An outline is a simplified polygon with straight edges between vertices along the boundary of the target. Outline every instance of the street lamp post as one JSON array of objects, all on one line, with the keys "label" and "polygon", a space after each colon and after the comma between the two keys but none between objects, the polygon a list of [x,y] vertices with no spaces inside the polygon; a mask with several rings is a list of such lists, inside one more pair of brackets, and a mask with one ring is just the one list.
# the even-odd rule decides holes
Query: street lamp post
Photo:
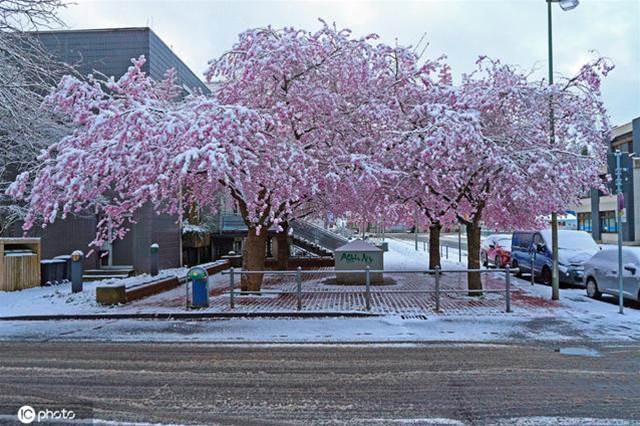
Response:
[{"label": "street lamp post", "polygon": [[[552,3],[559,3],[562,10],[567,11],[572,9],[578,6],[580,0],[546,0],[547,4],[548,30],[548,73],[549,85],[553,85],[553,54],[552,31]],[[557,212],[552,212],[551,216],[552,256],[552,300],[559,300],[559,282],[558,259],[558,225]],[[555,141],[555,127],[553,105],[553,100],[550,98],[550,109],[549,113],[550,131],[550,141],[552,145]]]}]

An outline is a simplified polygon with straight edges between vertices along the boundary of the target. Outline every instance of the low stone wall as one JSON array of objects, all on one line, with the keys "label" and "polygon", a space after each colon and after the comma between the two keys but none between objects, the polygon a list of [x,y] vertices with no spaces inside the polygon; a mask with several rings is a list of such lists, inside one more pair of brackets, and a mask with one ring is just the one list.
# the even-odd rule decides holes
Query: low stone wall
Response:
[{"label": "low stone wall", "polygon": [[[118,284],[96,287],[96,301],[101,304],[108,305],[122,304],[167,291],[177,287],[187,281],[186,276],[179,277],[173,276],[159,278],[146,282],[127,286],[123,284]],[[227,260],[223,260],[200,265],[209,275],[213,275],[231,267],[231,263]]]}]

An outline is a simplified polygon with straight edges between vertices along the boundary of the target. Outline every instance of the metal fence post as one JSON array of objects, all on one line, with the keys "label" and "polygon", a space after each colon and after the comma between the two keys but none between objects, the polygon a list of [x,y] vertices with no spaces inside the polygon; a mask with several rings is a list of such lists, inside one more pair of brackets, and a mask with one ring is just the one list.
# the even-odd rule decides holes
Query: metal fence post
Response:
[{"label": "metal fence post", "polygon": [[230,268],[230,281],[229,286],[230,286],[229,290],[230,296],[230,308],[234,310],[235,305],[234,300],[234,289],[235,285],[234,280],[235,282],[234,271],[234,267]]},{"label": "metal fence post", "polygon": [[190,281],[187,279],[185,283],[185,297],[186,301],[185,306],[186,309],[189,309],[190,305],[189,300],[189,289]]},{"label": "metal fence post", "polygon": [[302,267],[298,266],[296,272],[297,297],[297,309],[299,312],[302,308],[302,297],[301,290],[302,292],[301,285],[301,268]]},{"label": "metal fence post", "polygon": [[510,266],[511,265],[507,264],[505,270],[506,292],[505,296],[506,300],[506,312],[509,313],[511,312],[510,288],[511,287],[510,282]]},{"label": "metal fence post", "polygon": [[435,270],[435,283],[436,305],[435,310],[436,312],[440,312],[440,267],[436,265]]},{"label": "metal fence post", "polygon": [[460,264],[462,261],[462,253],[461,255],[462,249],[461,232],[461,228],[459,224],[458,229],[458,260]]},{"label": "metal fence post", "polygon": [[365,282],[366,286],[365,287],[366,291],[365,293],[366,309],[368,312],[371,308],[370,293],[370,267],[366,265],[365,275],[366,280]]},{"label": "metal fence post", "polygon": [[535,283],[535,273],[534,269],[535,261],[535,255],[536,257],[535,251],[532,256],[531,263],[531,285],[534,285]]}]

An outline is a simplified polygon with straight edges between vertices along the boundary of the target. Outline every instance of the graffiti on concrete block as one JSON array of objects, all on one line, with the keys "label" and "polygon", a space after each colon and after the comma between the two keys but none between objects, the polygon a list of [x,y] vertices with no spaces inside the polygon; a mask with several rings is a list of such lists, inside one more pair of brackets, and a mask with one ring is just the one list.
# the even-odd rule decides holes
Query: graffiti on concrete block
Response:
[{"label": "graffiti on concrete block", "polygon": [[365,253],[342,253],[339,261],[343,261],[347,263],[365,263],[370,264],[373,262],[373,258]]}]

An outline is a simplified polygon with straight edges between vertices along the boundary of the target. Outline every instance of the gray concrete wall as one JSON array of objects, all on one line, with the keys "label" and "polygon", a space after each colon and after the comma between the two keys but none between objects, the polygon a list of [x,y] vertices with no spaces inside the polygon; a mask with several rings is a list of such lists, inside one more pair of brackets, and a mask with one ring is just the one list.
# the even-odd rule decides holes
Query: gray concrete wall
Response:
[{"label": "gray concrete wall", "polygon": [[[62,31],[44,31],[36,34],[45,48],[59,60],[75,66],[78,72],[83,75],[98,71],[106,75],[118,78],[123,75],[131,64],[131,59],[144,55],[148,60],[142,69],[155,79],[162,79],[169,68],[176,68],[179,83],[191,88],[197,88],[206,93],[210,92],[202,81],[183,63],[156,34],[148,28],[124,28],[122,29]],[[135,213],[138,224],[132,224],[130,232],[123,241],[115,241],[114,246],[114,264],[131,265],[139,272],[147,272],[150,266],[149,245],[156,241],[160,246],[160,269],[179,266],[181,254],[181,234],[175,218],[164,215],[159,217],[148,206]],[[95,237],[96,218],[59,221],[45,230],[33,231],[43,237],[43,255],[52,257],[59,254],[67,254],[74,249],[79,248],[86,252],[88,243]],[[97,264],[96,256],[90,262]]]}]

